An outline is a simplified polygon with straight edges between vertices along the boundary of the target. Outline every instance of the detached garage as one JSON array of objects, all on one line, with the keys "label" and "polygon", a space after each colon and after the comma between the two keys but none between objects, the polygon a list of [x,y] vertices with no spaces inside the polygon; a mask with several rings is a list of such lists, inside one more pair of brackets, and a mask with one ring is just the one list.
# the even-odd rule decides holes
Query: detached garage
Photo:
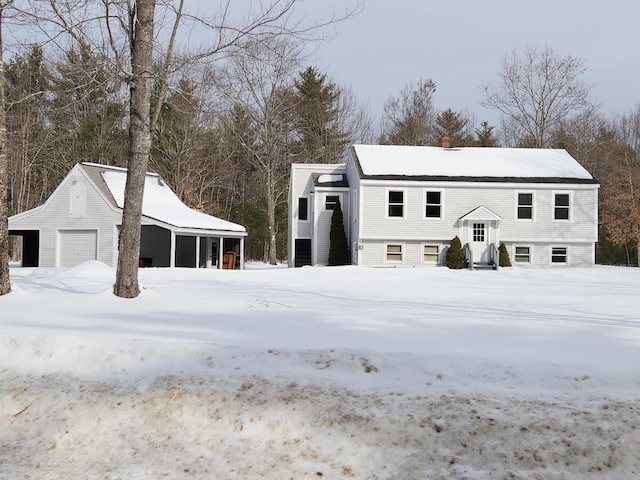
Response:
[{"label": "detached garage", "polygon": [[[122,219],[126,169],[82,162],[74,167],[43,205],[9,218],[9,234],[20,239],[21,265],[27,267],[70,267],[89,260],[99,260],[114,268],[117,264],[118,238]],[[179,267],[241,269],[244,263],[244,239],[248,233],[243,226],[193,210],[183,203],[157,174],[147,172],[142,213],[140,267]]]}]

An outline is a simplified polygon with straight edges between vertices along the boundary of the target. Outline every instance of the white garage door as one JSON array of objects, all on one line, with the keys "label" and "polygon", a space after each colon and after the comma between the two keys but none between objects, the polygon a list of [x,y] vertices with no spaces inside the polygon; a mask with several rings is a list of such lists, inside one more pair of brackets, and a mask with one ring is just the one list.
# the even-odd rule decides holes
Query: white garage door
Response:
[{"label": "white garage door", "polygon": [[75,230],[71,231],[59,231],[59,246],[58,255],[60,267],[71,267],[88,260],[93,260],[97,259],[97,231],[93,230]]}]

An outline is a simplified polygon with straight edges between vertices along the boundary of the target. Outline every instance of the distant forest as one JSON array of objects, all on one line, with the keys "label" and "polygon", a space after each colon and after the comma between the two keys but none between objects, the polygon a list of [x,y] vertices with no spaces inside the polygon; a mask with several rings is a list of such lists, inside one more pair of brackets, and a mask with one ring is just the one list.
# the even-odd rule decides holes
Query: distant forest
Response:
[{"label": "distant forest", "polygon": [[[584,61],[548,47],[509,52],[502,58],[502,71],[492,84],[484,85],[484,107],[499,111],[499,125],[492,125],[468,111],[439,110],[434,107],[437,79],[407,79],[405,87],[383,103],[381,118],[373,118],[367,107],[358,103],[357,93],[308,62],[308,44],[322,40],[323,28],[335,21],[347,21],[356,11],[309,26],[293,23],[286,14],[294,9],[297,0],[258,3],[260,8],[236,25],[224,12],[225,1],[209,17],[188,15],[170,2],[156,2],[156,33],[154,37],[150,109],[151,147],[147,168],[161,175],[184,202],[197,210],[242,224],[247,228],[246,258],[272,262],[286,260],[288,177],[291,163],[335,163],[344,161],[352,143],[439,145],[442,136],[449,135],[453,146],[548,148],[564,148],[600,181],[600,235],[597,263],[638,266],[640,231],[640,103],[620,115],[603,115],[584,80]],[[130,99],[130,69],[123,67],[128,43],[115,40],[104,19],[83,2],[61,2],[62,8],[55,12],[44,2],[21,2],[26,6],[3,2],[3,35],[15,28],[31,28],[39,41],[5,44],[4,89],[5,96],[8,215],[12,215],[42,204],[76,162],[84,161],[126,167],[129,153]],[[195,24],[210,29],[210,45],[192,47],[172,35],[174,25],[191,29]],[[111,15],[121,19],[120,25],[125,31],[132,14],[124,2],[113,2]]]}]

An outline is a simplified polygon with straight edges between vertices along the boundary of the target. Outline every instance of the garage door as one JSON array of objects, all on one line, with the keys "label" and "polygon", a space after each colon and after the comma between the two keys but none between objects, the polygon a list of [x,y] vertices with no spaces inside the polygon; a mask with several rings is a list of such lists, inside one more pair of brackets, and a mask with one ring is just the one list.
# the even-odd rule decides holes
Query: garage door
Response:
[{"label": "garage door", "polygon": [[93,260],[97,259],[97,231],[93,230],[72,230],[68,231],[59,231],[59,246],[58,255],[60,267],[71,267],[88,260]]}]

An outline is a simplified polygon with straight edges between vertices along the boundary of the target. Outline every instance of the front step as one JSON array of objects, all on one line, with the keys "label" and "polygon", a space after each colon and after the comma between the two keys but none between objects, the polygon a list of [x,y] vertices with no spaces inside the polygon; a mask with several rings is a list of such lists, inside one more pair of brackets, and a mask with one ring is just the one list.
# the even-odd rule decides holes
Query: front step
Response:
[{"label": "front step", "polygon": [[497,265],[493,262],[475,262],[474,261],[472,270],[497,270]]}]

